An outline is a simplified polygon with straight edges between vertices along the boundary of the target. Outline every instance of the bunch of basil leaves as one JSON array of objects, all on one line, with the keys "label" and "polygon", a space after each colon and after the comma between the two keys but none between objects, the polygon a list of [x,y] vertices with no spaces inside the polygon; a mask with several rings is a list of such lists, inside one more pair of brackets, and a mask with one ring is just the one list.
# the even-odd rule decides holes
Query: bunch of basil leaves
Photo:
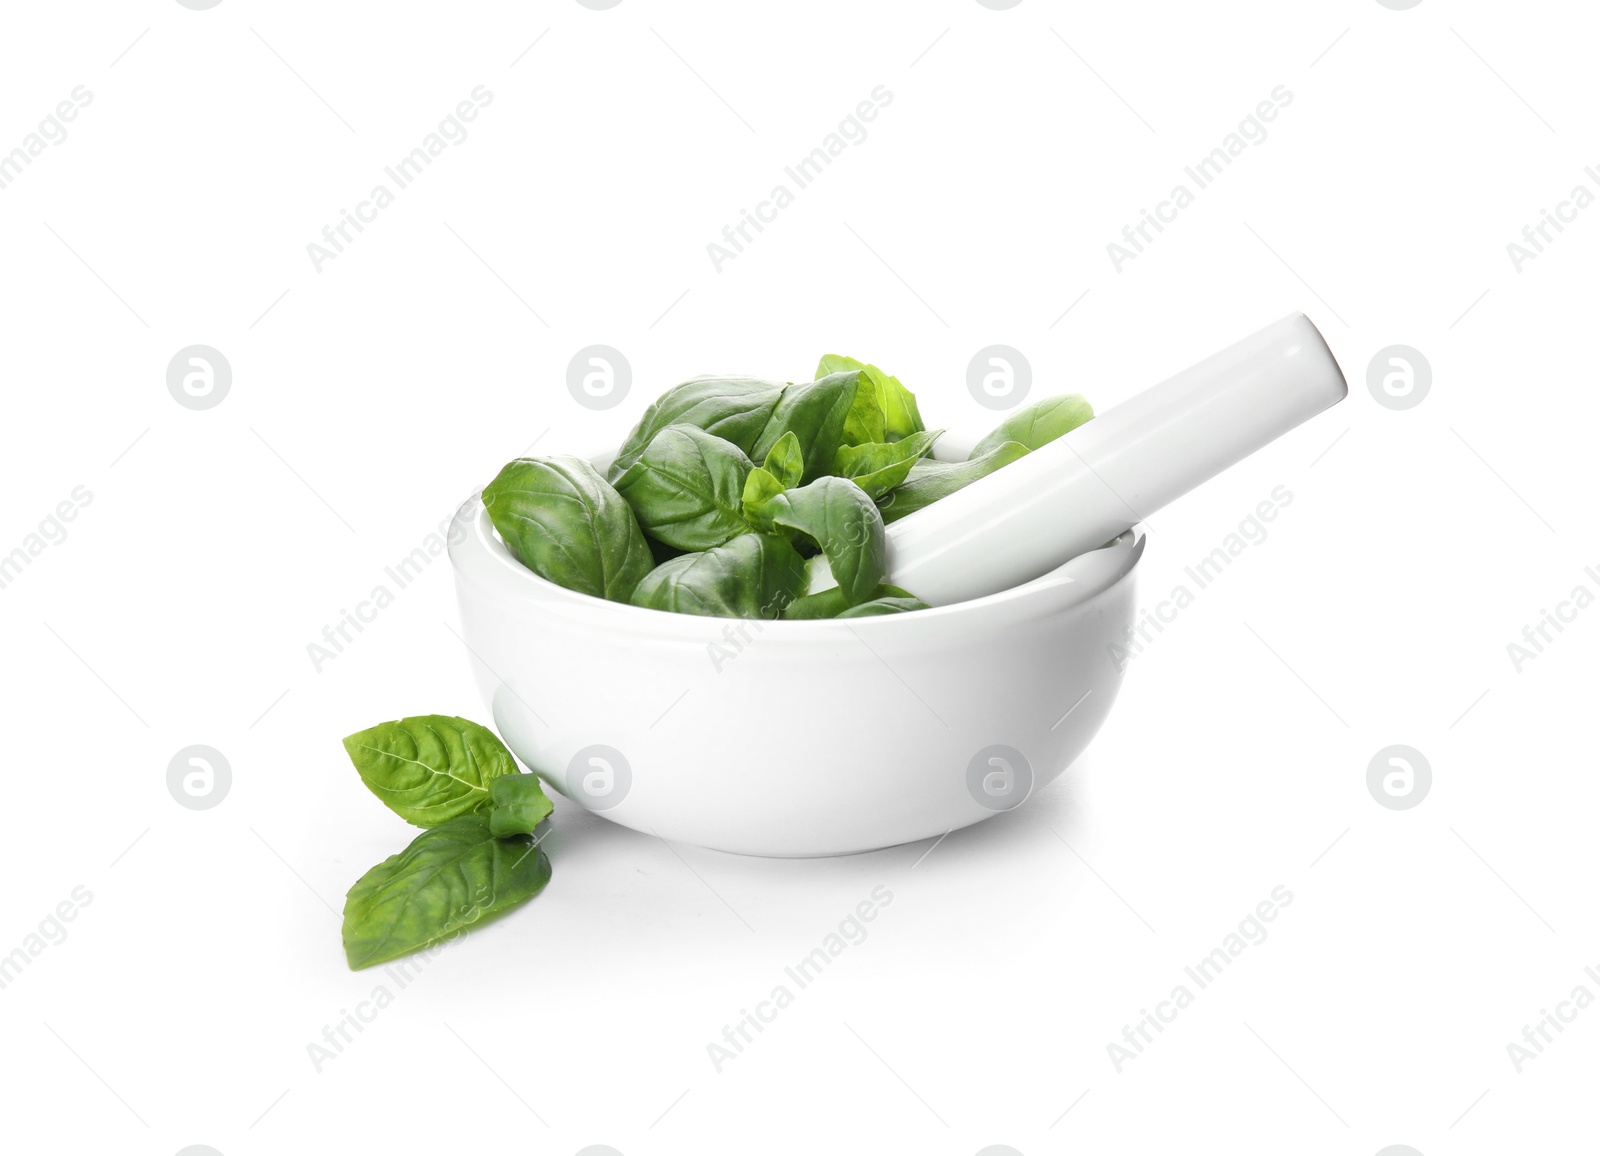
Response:
[{"label": "bunch of basil leaves", "polygon": [[[885,583],[885,525],[925,507],[1093,418],[1092,408],[1080,395],[1052,397],[1020,410],[980,441],[963,463],[939,462],[927,456],[943,430],[926,431],[914,396],[898,379],[854,358],[826,355],[813,382],[781,384],[741,377],[702,377],[672,387],[651,405],[623,443],[604,477],[587,460],[567,455],[520,458],[506,465],[482,493],[483,502],[501,539],[522,563],[548,581],[593,596],[659,610],[734,618],[845,618],[926,609],[914,594]],[[808,596],[810,558],[825,557],[837,586]]]}]

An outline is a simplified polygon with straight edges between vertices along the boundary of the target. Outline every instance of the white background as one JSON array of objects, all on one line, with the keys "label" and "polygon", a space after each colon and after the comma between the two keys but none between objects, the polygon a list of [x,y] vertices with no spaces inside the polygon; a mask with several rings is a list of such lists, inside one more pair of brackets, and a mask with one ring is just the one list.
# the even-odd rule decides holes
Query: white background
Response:
[{"label": "white background", "polygon": [[[18,546],[79,485],[93,500],[0,596],[7,690],[0,954],[20,945],[80,885],[94,898],[0,996],[5,1147],[34,1152],[422,1152],[485,1144],[559,1155],[604,1142],[624,1153],[1094,1151],[1573,1153],[1592,1143],[1600,1010],[1587,1010],[1518,1075],[1505,1047],[1600,965],[1592,712],[1600,611],[1587,610],[1519,674],[1505,648],[1600,564],[1592,510],[1596,213],[1584,213],[1518,273],[1505,248],[1597,164],[1593,13],[1580,4],[1144,4],[812,3],[486,2],[462,6],[105,0],[8,6],[0,36],[0,152],[15,146],[79,84],[94,100],[0,196],[6,380],[0,554]],[[439,561],[319,674],[305,649],[510,456],[612,444],[655,392],[701,371],[803,378],[827,349],[877,361],[917,390],[929,421],[975,437],[995,421],[965,390],[967,360],[996,341],[1027,353],[1039,395],[1081,390],[1102,409],[1294,308],[1319,322],[1352,381],[1349,400],[1152,518],[1140,598],[1152,608],[1277,485],[1294,494],[1278,521],[1133,662],[1118,707],[1085,758],[1024,808],[929,844],[834,860],[769,862],[668,845],[558,806],[551,886],[532,905],[447,950],[320,1073],[306,1048],[384,978],[345,969],[336,913],[352,880],[411,836],[356,779],[339,736],[402,713],[483,714],[458,640],[448,565]],[[705,1048],[881,884],[895,897],[857,944],[720,1075]],[[494,95],[470,132],[319,274],[305,249],[480,84]],[[856,144],[721,273],[705,248],[880,84],[894,99]],[[1118,1074],[1106,1048],[1280,884],[1295,896],[1260,942]],[[1294,95],[1269,132],[1120,273],[1105,248],[1281,84]],[[594,341],[627,353],[635,394],[603,415],[578,407],[564,388],[567,360]],[[234,386],[214,410],[182,409],[165,389],[168,360],[194,342],[225,352]],[[1393,812],[1367,793],[1367,762],[1392,742],[1424,751],[1435,780],[1419,807]],[[214,810],[189,811],[167,794],[167,761],[195,742],[225,753],[234,784]],[[1366,389],[1368,361],[1393,342],[1423,351],[1434,386],[1414,410],[1384,409]]]}]

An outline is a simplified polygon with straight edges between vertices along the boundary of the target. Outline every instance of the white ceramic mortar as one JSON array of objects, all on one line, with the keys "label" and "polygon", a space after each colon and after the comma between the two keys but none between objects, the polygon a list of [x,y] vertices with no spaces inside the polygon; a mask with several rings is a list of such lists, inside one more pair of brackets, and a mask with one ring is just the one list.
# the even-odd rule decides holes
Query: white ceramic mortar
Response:
[{"label": "white ceramic mortar", "polygon": [[675,614],[596,599],[549,583],[518,563],[500,541],[476,495],[461,508],[466,534],[456,535],[450,551],[472,669],[500,734],[519,758],[561,793],[627,826],[666,838],[736,853],[788,857],[858,852],[944,834],[1015,806],[1060,774],[1089,744],[1114,702],[1122,677],[1110,651],[1134,616],[1134,572],[1146,540],[1138,528],[1026,585],[960,604],[911,613],[838,621],[748,621]]}]

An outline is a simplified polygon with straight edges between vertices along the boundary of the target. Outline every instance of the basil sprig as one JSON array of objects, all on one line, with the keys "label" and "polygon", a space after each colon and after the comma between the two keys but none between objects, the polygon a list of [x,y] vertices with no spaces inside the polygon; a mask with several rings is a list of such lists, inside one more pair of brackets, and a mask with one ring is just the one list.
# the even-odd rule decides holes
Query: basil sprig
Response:
[{"label": "basil sprig", "polygon": [[540,893],[551,876],[551,864],[532,833],[554,808],[535,775],[519,773],[513,756],[490,730],[462,718],[432,715],[398,719],[351,735],[343,742],[364,783],[399,816],[424,829],[405,849],[369,870],[349,889],[343,915],[342,937],[351,969],[370,967],[448,940]]},{"label": "basil sprig", "polygon": [[[875,365],[833,353],[820,359],[813,382],[781,384],[749,377],[700,377],[666,390],[626,437],[604,478],[578,458],[523,458],[509,464],[482,494],[491,519],[512,554],[542,577],[573,590],[650,609],[719,617],[855,617],[926,609],[913,593],[884,593],[887,524],[915,512],[1072,430],[1094,416],[1087,402],[1077,394],[1043,399],[1010,415],[961,462],[938,462],[929,455],[942,430],[926,430],[913,392]],[[807,602],[790,615],[790,605],[806,599],[805,562],[817,554],[825,556],[840,594]]]}]

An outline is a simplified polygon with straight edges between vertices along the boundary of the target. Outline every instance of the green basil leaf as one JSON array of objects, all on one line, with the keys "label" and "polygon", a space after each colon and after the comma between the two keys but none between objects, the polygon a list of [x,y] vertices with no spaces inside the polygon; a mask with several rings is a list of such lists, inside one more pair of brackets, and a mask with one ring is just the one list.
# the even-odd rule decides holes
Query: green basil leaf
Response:
[{"label": "green basil leaf", "polygon": [[886,565],[886,542],[883,518],[873,500],[854,482],[838,477],[823,477],[803,487],[774,496],[760,511],[774,525],[804,534],[816,543],[826,556],[834,578],[850,604],[866,600],[883,579]]},{"label": "green basil leaf", "polygon": [[539,824],[553,812],[553,803],[543,791],[538,776],[533,774],[515,774],[497,778],[490,784],[490,798],[493,806],[488,813],[491,834],[496,838],[505,838],[523,834],[531,834]]},{"label": "green basil leaf", "polygon": [[620,478],[661,430],[672,424],[690,424],[729,441],[747,454],[759,459],[766,451],[755,452],[756,443],[767,426],[786,387],[780,384],[744,377],[700,377],[678,385],[663,393],[648,409],[622,445],[607,475],[613,482]]},{"label": "green basil leaf", "polygon": [[1025,445],[1007,441],[993,448],[981,458],[959,463],[922,461],[913,466],[906,481],[883,498],[879,504],[885,523],[891,523],[923,508],[1018,459],[1029,452]]},{"label": "green basil leaf", "polygon": [[905,590],[888,584],[880,584],[872,593],[872,598],[851,607],[840,587],[834,587],[796,599],[783,612],[784,619],[825,619],[869,616],[929,608],[926,604]]},{"label": "green basil leaf", "polygon": [[851,412],[851,420],[847,422],[845,442],[851,444],[902,440],[924,430],[914,394],[894,378],[877,367],[843,355],[827,354],[821,359],[817,372],[818,377],[850,369],[860,370],[872,386],[871,391],[861,390]]},{"label": "green basil leaf", "polygon": [[777,618],[783,608],[801,592],[806,582],[805,561],[786,537],[761,533],[749,533],[738,536],[722,546],[674,559],[656,568],[640,583],[633,596],[634,605],[660,610],[708,616],[742,618]]},{"label": "green basil leaf", "polygon": [[619,477],[615,488],[627,500],[645,533],[682,550],[702,550],[717,546],[748,530],[742,511],[742,494],[753,463],[736,445],[691,425],[678,424],[666,427],[654,437],[640,457]]},{"label": "green basil leaf", "polygon": [[841,612],[836,617],[841,619],[876,616],[920,610],[930,609],[929,605],[912,595],[907,594],[902,596],[885,596],[875,597]]},{"label": "green basil leaf", "polygon": [[803,459],[800,451],[798,439],[792,431],[784,434],[767,454],[764,465],[753,469],[746,479],[741,505],[743,516],[750,525],[764,532],[771,532],[772,526],[761,512],[767,501],[786,490],[798,485],[803,474]]},{"label": "green basil leaf", "polygon": [[501,740],[488,728],[459,717],[431,715],[410,717],[383,723],[344,738],[343,744],[365,785],[407,823],[430,828],[463,814],[489,807],[491,786],[498,778],[518,774],[517,764]]},{"label": "green basil leaf", "polygon": [[969,456],[969,460],[978,459],[1008,441],[1018,442],[1030,450],[1035,450],[1092,419],[1094,415],[1091,405],[1081,395],[1062,395],[1043,399],[1012,414],[995,429],[978,442]]},{"label": "green basil leaf", "polygon": [[897,442],[866,443],[842,447],[835,456],[834,473],[854,481],[873,499],[879,499],[904,482],[917,462],[929,452],[943,430],[921,432]]},{"label": "green basil leaf", "polygon": [[764,532],[771,532],[771,525],[762,512],[769,500],[789,488],[783,482],[764,467],[755,467],[747,477],[742,496],[741,508],[745,518],[750,525]]},{"label": "green basil leaf", "polygon": [[767,454],[762,467],[787,489],[800,485],[804,475],[804,461],[799,440],[790,430],[777,440]]},{"label": "green basil leaf", "polygon": [[915,395],[901,384],[897,378],[882,375],[879,385],[880,402],[885,409],[885,440],[894,441],[910,437],[926,428],[920,415]]},{"label": "green basil leaf", "polygon": [[836,373],[851,370],[863,370],[867,368],[867,364],[849,356],[834,354],[824,354],[819,360],[815,375],[817,379]]},{"label": "green basil leaf", "polygon": [[827,354],[820,359],[816,374],[818,378],[849,370],[862,371],[856,395],[846,421],[843,433],[844,444],[849,445],[884,442],[886,433],[886,419],[875,378],[866,372],[868,368],[865,364],[841,355]]},{"label": "green basil leaf", "polygon": [[809,481],[825,473],[843,439],[844,425],[857,391],[860,376],[853,370],[827,376],[810,383],[788,385],[750,454],[755,460],[763,460],[787,434],[795,434],[804,467],[801,481]]},{"label": "green basil leaf", "polygon": [[654,565],[653,557],[630,506],[587,461],[569,455],[544,458],[522,458],[509,463],[483,492],[482,500],[497,531],[515,557],[540,576],[567,589],[617,601],[627,601],[637,583]]},{"label": "green basil leaf", "polygon": [[352,971],[386,962],[453,936],[540,893],[552,873],[548,858],[527,835],[502,840],[492,837],[487,816],[472,814],[460,816],[419,835],[405,850],[371,869],[349,890],[344,910],[343,943]]}]

